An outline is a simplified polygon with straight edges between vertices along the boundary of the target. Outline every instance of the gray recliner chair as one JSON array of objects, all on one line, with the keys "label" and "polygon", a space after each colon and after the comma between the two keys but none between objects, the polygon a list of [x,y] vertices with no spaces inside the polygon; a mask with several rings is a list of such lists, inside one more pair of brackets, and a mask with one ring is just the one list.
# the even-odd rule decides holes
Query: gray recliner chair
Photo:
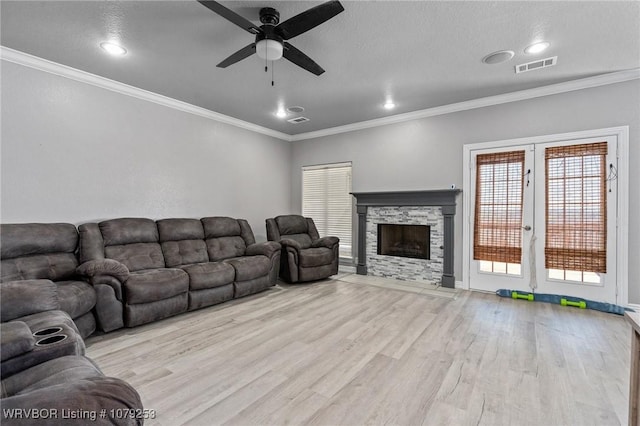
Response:
[{"label": "gray recliner chair", "polygon": [[282,247],[280,276],[285,282],[292,283],[305,282],[323,279],[338,273],[339,255],[339,239],[334,236],[320,237],[313,219],[297,215],[284,215],[266,220],[267,236],[268,240],[280,243]]}]

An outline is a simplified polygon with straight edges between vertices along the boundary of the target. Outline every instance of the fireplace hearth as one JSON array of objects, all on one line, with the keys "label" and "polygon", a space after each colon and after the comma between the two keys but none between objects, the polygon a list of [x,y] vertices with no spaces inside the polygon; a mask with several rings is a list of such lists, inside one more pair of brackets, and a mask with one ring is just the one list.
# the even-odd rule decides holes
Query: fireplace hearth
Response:
[{"label": "fireplace hearth", "polygon": [[381,255],[403,257],[419,259],[430,259],[430,226],[424,225],[384,224],[378,224],[378,229],[377,254]]}]

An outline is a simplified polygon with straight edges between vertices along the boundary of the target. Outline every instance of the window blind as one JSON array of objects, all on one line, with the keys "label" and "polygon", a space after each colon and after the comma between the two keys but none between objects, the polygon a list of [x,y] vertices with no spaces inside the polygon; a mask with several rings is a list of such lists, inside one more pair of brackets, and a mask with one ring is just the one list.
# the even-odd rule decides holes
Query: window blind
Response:
[{"label": "window blind", "polygon": [[606,273],[606,166],[607,142],[596,143],[553,147],[545,149],[546,202],[545,268],[554,269]]},{"label": "window blind", "polygon": [[352,258],[352,230],[353,204],[351,192],[352,185],[351,180],[351,163],[341,163],[316,166],[302,167],[303,185],[302,204],[302,212],[305,217],[311,217],[316,225],[320,236],[337,236],[340,240],[340,256]]},{"label": "window blind", "polygon": [[476,155],[476,161],[477,165],[474,228],[474,260],[480,260],[520,264],[522,252],[522,214],[523,194],[524,162],[525,155],[524,151],[514,151]]}]

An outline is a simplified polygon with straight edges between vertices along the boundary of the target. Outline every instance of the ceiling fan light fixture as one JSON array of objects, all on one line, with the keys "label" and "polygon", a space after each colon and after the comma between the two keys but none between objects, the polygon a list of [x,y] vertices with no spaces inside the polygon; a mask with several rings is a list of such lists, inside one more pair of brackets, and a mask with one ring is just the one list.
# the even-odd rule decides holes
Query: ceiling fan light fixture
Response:
[{"label": "ceiling fan light fixture", "polygon": [[280,59],[283,55],[283,44],[275,40],[269,39],[259,40],[256,44],[256,53],[259,58],[266,60],[275,61]]}]

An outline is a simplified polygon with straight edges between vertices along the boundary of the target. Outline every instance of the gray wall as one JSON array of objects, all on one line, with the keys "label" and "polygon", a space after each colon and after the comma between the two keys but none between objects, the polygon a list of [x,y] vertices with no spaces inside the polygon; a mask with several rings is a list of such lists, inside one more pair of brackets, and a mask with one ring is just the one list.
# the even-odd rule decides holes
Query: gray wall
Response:
[{"label": "gray wall", "polygon": [[258,239],[266,240],[264,219],[285,212],[290,205],[290,143],[128,96],[33,69],[2,61],[1,198],[1,218],[3,222],[62,222],[79,223],[123,216],[159,218],[225,215],[248,219]]},{"label": "gray wall", "polygon": [[[629,302],[640,303],[640,240],[640,185],[635,171],[640,167],[640,80],[627,82],[439,116],[293,143],[291,210],[298,213],[301,209],[301,167],[305,165],[349,161],[353,161],[353,192],[404,190],[437,189],[449,188],[452,183],[462,188],[463,170],[463,145],[467,144],[626,125],[630,127],[629,260]],[[462,215],[457,213],[454,272],[457,280],[462,280]],[[463,211],[462,197],[459,197],[459,213]]]}]

